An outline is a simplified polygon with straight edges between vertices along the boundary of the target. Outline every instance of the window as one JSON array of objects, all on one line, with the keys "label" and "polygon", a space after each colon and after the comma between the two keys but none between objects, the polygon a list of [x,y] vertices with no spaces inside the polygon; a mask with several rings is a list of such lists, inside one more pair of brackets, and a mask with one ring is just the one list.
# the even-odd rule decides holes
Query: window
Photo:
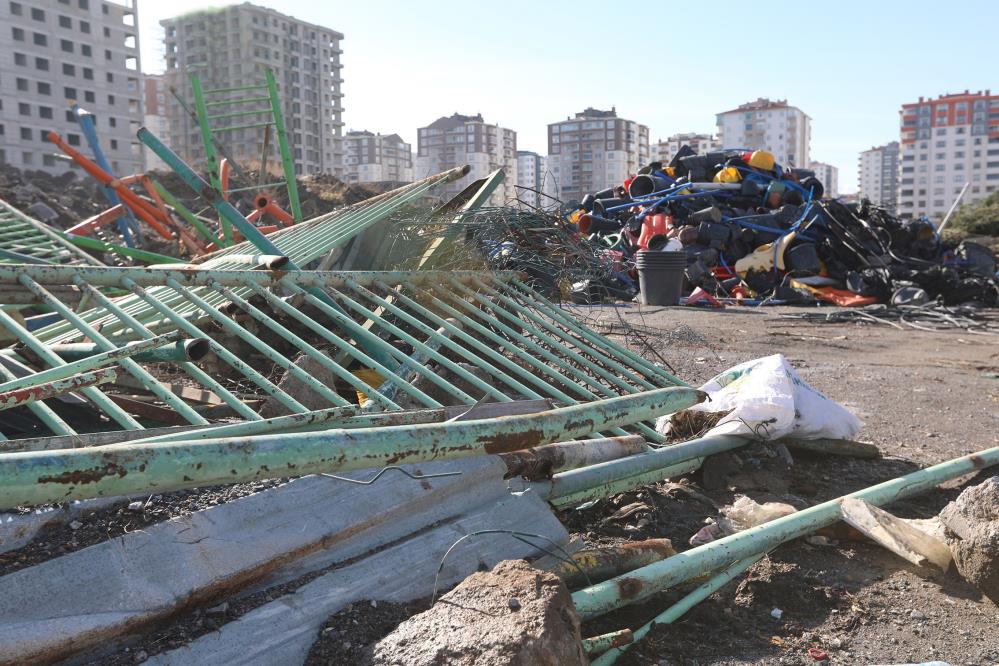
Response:
[{"label": "window", "polygon": [[105,59],[107,60],[111,60],[112,58],[112,54],[110,50],[106,49],[105,52]]},{"label": "window", "polygon": [[69,145],[73,146],[77,146],[81,145],[80,135],[71,133],[66,135],[66,138]]},{"label": "window", "polygon": [[107,97],[107,101],[108,105],[113,106],[115,103],[115,96],[113,95],[108,95]]},{"label": "window", "polygon": [[113,73],[109,72],[107,73],[106,74],[106,78],[107,82],[112,83],[113,83],[114,79]]},{"label": "window", "polygon": [[22,66],[27,66],[27,58],[25,54],[21,53],[14,53],[14,59],[15,65]]},{"label": "window", "polygon": [[94,92],[90,91],[84,91],[84,99],[86,103],[95,103],[95,96]]},{"label": "window", "polygon": [[36,57],[35,60],[35,68],[41,71],[49,71],[49,63],[48,59]]},{"label": "window", "polygon": [[31,8],[31,18],[36,21],[45,22],[45,12],[41,9],[35,8]]},{"label": "window", "polygon": [[72,53],[74,52],[73,42],[69,40],[61,39],[60,42],[60,47],[63,52]]},{"label": "window", "polygon": [[77,90],[72,87],[64,87],[64,98],[71,100],[75,100],[77,97]]},{"label": "window", "polygon": [[16,78],[16,89],[19,91],[28,91],[28,80],[23,78]]},{"label": "window", "polygon": [[20,138],[25,141],[28,141],[32,140],[32,131],[30,128],[22,127],[20,130]]},{"label": "window", "polygon": [[118,141],[115,139],[111,139],[109,143],[110,143],[110,147],[113,151],[118,149]]},{"label": "window", "polygon": [[115,128],[116,126],[116,118],[112,117],[108,117],[108,122],[110,127]]},{"label": "window", "polygon": [[91,45],[83,44],[81,46],[81,55],[87,57],[91,57],[92,53]]},{"label": "window", "polygon": [[53,119],[53,111],[52,107],[43,106],[39,106],[39,116],[40,118],[49,120]]},{"label": "window", "polygon": [[18,104],[18,109],[19,115],[26,116],[30,116],[30,105],[22,102]]},{"label": "window", "polygon": [[52,93],[50,84],[46,82],[37,82],[36,85],[38,94],[42,95],[51,96]]},{"label": "window", "polygon": [[82,70],[82,77],[87,80],[93,80],[94,76],[93,70],[92,68],[84,67]]},{"label": "window", "polygon": [[13,40],[18,41],[25,41],[25,35],[23,30],[13,26],[12,31]]},{"label": "window", "polygon": [[20,3],[16,2],[9,2],[10,9],[10,13],[13,15],[19,16],[23,15],[23,7]]},{"label": "window", "polygon": [[75,76],[76,72],[75,71],[75,66],[67,63],[62,63],[62,73],[67,76]]},{"label": "window", "polygon": [[80,32],[85,34],[89,34],[91,30],[89,22],[85,21],[80,21],[79,26]]},{"label": "window", "polygon": [[65,113],[66,121],[70,123],[72,123],[76,122],[75,116],[71,110],[66,110]]},{"label": "window", "polygon": [[78,7],[81,9],[88,10],[89,8],[89,0],[78,0]]},{"label": "window", "polygon": [[58,20],[59,27],[63,28],[72,29],[72,21],[70,17],[62,15],[59,15]]},{"label": "window", "polygon": [[33,44],[40,46],[47,46],[47,35],[40,33],[33,33]]}]

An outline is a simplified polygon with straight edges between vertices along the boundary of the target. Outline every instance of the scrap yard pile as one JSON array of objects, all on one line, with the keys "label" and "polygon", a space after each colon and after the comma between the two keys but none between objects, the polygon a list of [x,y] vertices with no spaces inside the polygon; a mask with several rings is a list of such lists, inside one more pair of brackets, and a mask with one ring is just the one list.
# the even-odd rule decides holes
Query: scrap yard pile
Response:
[{"label": "scrap yard pile", "polygon": [[972,301],[988,307],[999,304],[996,257],[988,247],[967,240],[954,247],[942,242],[933,224],[925,220],[903,220],[866,201],[858,205],[823,199],[823,185],[807,170],[781,167],[767,151],[719,151],[697,156],[685,145],[668,165],[653,162],[620,186],[587,195],[576,207],[570,206],[569,220],[593,242],[605,246],[616,261],[640,265],[654,255],[678,253],[673,274],[657,270],[655,280],[675,280],[685,294],[699,288],[712,297],[751,302],[803,304],[819,301],[850,306],[878,303],[921,304],[940,299],[945,305]]},{"label": "scrap yard pile", "polygon": [[[441,202],[435,193],[470,174],[466,165],[394,188],[363,189],[326,178],[295,178],[272,73],[266,73],[267,114],[282,161],[243,171],[211,136],[204,96],[232,91],[197,91],[193,115],[202,125],[208,164],[192,167],[144,127],[137,138],[169,166],[171,173],[112,175],[100,151],[91,116],[74,105],[91,153],[49,139],[92,180],[0,171],[0,663],[156,664],[560,664],[662,663],[662,631],[733,588],[752,612],[729,614],[726,626],[785,654],[827,662],[833,640],[795,630],[795,644],[772,633],[785,607],[850,609],[854,630],[866,622],[843,589],[830,590],[828,605],[803,603],[799,591],[772,602],[759,588],[787,552],[821,548],[830,571],[890,552],[889,565],[960,589],[965,598],[999,599],[999,480],[987,471],[999,463],[999,447],[966,445],[923,468],[861,440],[861,417],[809,385],[800,364],[770,350],[733,365],[715,352],[718,373],[696,389],[668,365],[684,344],[636,347],[644,329],[625,320],[638,307],[609,307],[623,336],[599,333],[600,301],[671,298],[696,290],[713,299],[779,302],[998,304],[995,256],[971,241],[949,249],[925,223],[900,221],[882,209],[827,201],[813,175],[780,167],[764,152],[681,153],[670,165],[653,164],[619,188],[595,194],[561,212],[486,206],[505,174],[497,171]],[[924,520],[905,520],[880,507],[921,500]]]}]

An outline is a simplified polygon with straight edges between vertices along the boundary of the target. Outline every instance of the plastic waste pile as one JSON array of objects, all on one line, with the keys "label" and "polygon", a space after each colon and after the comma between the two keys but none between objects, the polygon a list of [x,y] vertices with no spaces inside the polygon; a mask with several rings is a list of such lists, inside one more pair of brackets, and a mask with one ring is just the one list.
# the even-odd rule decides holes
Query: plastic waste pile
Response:
[{"label": "plastic waste pile", "polygon": [[767,151],[725,150],[699,155],[685,145],[668,164],[652,162],[619,186],[586,195],[581,202],[567,206],[566,217],[584,235],[620,263],[636,266],[645,253],[679,251],[685,255],[684,295],[698,288],[712,296],[746,303],[801,304],[822,301],[843,305],[868,305],[874,303],[919,304],[939,300],[946,304],[974,302],[990,306],[999,304],[996,256],[986,247],[966,240],[955,247],[943,242],[928,219],[904,220],[866,201],[853,205],[823,198],[824,188],[811,170],[784,167]]}]

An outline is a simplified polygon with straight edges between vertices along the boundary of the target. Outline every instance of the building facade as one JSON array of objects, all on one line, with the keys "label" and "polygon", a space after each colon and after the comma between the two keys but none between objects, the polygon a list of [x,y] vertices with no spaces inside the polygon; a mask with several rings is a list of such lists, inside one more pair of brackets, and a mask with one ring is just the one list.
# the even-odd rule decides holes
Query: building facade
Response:
[{"label": "building facade", "polygon": [[413,160],[411,144],[405,143],[398,134],[383,135],[365,131],[351,131],[346,134],[344,141],[345,152],[344,181],[351,183],[391,182],[396,183],[413,182]]},{"label": "building facade", "polygon": [[[143,125],[159,138],[166,139],[169,131],[168,121],[166,115],[167,93],[164,77],[160,75],[147,75],[143,79],[144,105]],[[154,153],[146,148],[144,156],[144,170],[168,170],[167,165]]]},{"label": "building facade", "polygon": [[648,127],[617,116],[616,108],[609,111],[588,108],[571,118],[548,125],[548,169],[552,176],[558,197],[562,202],[577,201],[588,193],[623,184],[624,180],[651,161]]},{"label": "building facade", "polygon": [[810,117],[799,109],[788,104],[786,100],[772,101],[766,98],[761,98],[717,115],[718,139],[724,149],[768,150],[782,166],[806,168],[810,161]]},{"label": "building facade", "polygon": [[824,198],[836,198],[839,196],[838,183],[838,168],[832,165],[823,162],[813,161],[808,168],[814,172],[816,177],[823,185],[824,193]]},{"label": "building facade", "polygon": [[902,105],[900,112],[900,167],[898,197],[898,215],[907,218],[926,216],[940,222],[966,183],[970,185],[962,201],[962,205],[977,203],[999,187],[999,95],[992,95],[989,90],[972,93],[966,90],[962,93],[942,95],[935,99],[920,97],[917,102]]},{"label": "building facade", "polygon": [[[265,85],[268,68],[275,75],[287,136],[297,175],[328,173],[343,176],[341,42],[343,34],[328,28],[308,23],[263,7],[245,3],[237,5],[202,10],[162,21],[165,32],[166,84],[176,89],[191,109],[195,103],[190,75],[197,74],[204,90]],[[254,104],[208,107],[213,114],[259,109],[262,113],[212,121],[213,128],[231,128],[213,133],[240,166],[259,167],[266,130],[268,134],[268,170],[278,172],[281,164],[274,129],[258,126],[271,119],[265,89],[253,91],[236,91],[211,96],[211,101],[257,98]],[[172,94],[167,104],[170,146],[184,159],[200,167],[207,167],[199,125]]]},{"label": "building facade", "polygon": [[517,158],[518,168],[517,173],[518,197],[525,207],[532,208],[544,208],[552,205],[554,201],[546,196],[551,186],[546,186],[546,182],[551,180],[548,174],[546,157],[531,151],[517,151]]},{"label": "building facade", "polygon": [[49,130],[58,133],[72,146],[93,157],[66,101],[73,100],[96,117],[96,128],[100,143],[115,175],[126,175],[143,170],[143,154],[135,134],[143,119],[138,28],[134,0],[10,0],[0,4],[0,161],[24,169],[38,169],[53,173],[64,172],[77,166],[55,156],[60,151],[45,139]]},{"label": "building facade", "polygon": [[486,123],[481,115],[469,116],[456,113],[449,117],[442,117],[427,126],[418,129],[418,139],[415,177],[421,178],[467,164],[471,167],[470,172],[459,180],[447,184],[436,190],[446,199],[458,193],[474,180],[485,177],[494,170],[501,168],[505,171],[504,180],[490,198],[488,205],[498,206],[514,201],[517,195],[515,186],[518,181],[516,134],[513,130]]},{"label": "building facade", "polygon": [[667,139],[658,141],[653,147],[653,160],[668,164],[683,145],[688,145],[696,154],[701,155],[720,149],[722,145],[715,136],[711,134],[689,133],[679,133],[671,136]]},{"label": "building facade", "polygon": [[865,198],[893,212],[897,209],[899,166],[899,144],[896,140],[889,143],[861,152],[858,161],[858,180],[859,188],[858,195],[861,199]]}]

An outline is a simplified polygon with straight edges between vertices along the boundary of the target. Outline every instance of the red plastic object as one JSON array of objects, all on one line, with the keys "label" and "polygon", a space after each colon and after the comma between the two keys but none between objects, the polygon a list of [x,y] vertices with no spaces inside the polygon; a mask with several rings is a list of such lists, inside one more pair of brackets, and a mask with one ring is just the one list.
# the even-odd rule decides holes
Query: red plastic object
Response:
[{"label": "red plastic object", "polygon": [[638,240],[638,245],[641,250],[647,250],[649,246],[649,241],[656,236],[666,236],[673,228],[671,216],[662,213],[651,215],[646,217]]},{"label": "red plastic object", "polygon": [[712,307],[720,309],[725,307],[724,305],[714,297],[707,292],[702,287],[697,287],[685,300],[684,305],[690,306],[705,302],[709,303]]},{"label": "red plastic object", "polygon": [[821,649],[816,647],[811,647],[807,649],[807,654],[812,658],[817,661],[824,661],[828,659],[828,653]]}]

